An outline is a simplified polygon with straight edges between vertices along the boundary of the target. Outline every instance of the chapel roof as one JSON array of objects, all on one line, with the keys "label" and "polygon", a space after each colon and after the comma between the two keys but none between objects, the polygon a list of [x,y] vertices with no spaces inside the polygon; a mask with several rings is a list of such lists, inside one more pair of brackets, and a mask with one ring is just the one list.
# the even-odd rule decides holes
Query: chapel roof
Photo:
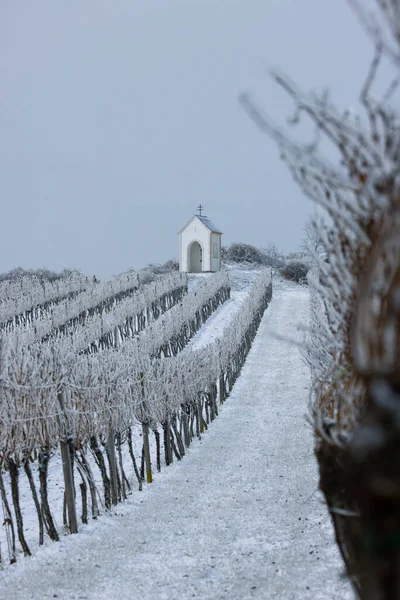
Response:
[{"label": "chapel roof", "polygon": [[213,222],[205,216],[197,214],[195,214],[186,224],[179,232],[179,233],[183,232],[184,229],[196,218],[200,220],[207,228],[210,232],[215,233],[221,234],[223,233],[219,228],[215,226]]},{"label": "chapel roof", "polygon": [[211,220],[210,220],[205,216],[200,215],[196,215],[199,220],[212,232],[214,233],[218,233],[222,234],[222,231],[213,224]]}]

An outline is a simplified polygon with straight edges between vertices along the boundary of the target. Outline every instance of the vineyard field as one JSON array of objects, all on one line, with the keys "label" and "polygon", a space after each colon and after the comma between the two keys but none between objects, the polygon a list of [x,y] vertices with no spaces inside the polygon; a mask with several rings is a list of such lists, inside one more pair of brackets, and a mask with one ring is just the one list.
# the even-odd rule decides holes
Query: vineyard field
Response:
[{"label": "vineyard field", "polygon": [[[169,296],[152,320],[147,315],[142,329],[124,338],[116,331],[113,343],[104,346],[98,345],[94,353],[82,353],[92,334],[99,335],[87,317],[79,324],[85,334],[83,343],[66,343],[59,335],[42,339],[41,344],[20,345],[18,336],[4,330],[1,338],[0,423],[3,434],[0,444],[2,471],[0,485],[6,526],[0,532],[3,565],[14,561],[20,553],[29,554],[40,544],[59,539],[66,532],[79,530],[78,522],[86,523],[98,517],[152,480],[155,472],[184,457],[193,440],[201,436],[215,418],[231,390],[244,362],[264,311],[272,295],[271,276],[266,270],[236,277],[235,289],[231,290],[229,275],[225,272],[187,280],[178,279],[138,286],[138,294],[146,286],[153,286],[153,298]],[[119,303],[108,301],[108,313],[117,312]],[[157,307],[149,296],[145,311]],[[130,299],[131,311],[135,313],[135,292]],[[173,298],[178,288],[180,295],[178,300]]]},{"label": "vineyard field", "polygon": [[[36,555],[0,573],[1,588],[5,594],[18,600],[28,597],[37,600],[55,593],[64,600],[82,597],[92,600],[113,596],[127,599],[134,588],[144,600],[160,597],[211,598],[306,598],[350,600],[351,593],[346,582],[340,580],[340,560],[334,541],[328,516],[317,493],[310,494],[310,481],[317,487],[317,473],[312,451],[312,433],[303,416],[310,385],[308,370],[297,348],[281,338],[300,339],[308,320],[308,290],[277,281],[274,285],[274,297],[263,318],[248,357],[226,403],[220,407],[221,415],[190,447],[185,457],[167,470],[162,457],[162,472],[155,475],[153,486],[144,486],[142,492],[133,491],[127,502],[114,507],[99,519],[81,527],[80,536],[63,536],[60,543],[37,550]],[[60,459],[56,454],[49,476],[49,484],[57,506],[58,519],[63,519],[58,489],[63,487]],[[236,321],[235,294],[242,298],[246,291],[232,289],[231,300],[223,304],[197,334],[199,342],[218,313]],[[135,452],[140,452],[140,427],[133,430]],[[132,468],[127,478],[135,479]],[[152,457],[156,450],[152,437]]]}]

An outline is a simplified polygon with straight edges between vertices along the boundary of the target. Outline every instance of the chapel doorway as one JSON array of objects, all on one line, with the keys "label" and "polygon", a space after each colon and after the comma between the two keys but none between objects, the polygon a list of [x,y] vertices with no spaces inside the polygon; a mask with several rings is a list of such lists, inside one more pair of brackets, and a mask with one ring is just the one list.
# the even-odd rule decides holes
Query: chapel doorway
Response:
[{"label": "chapel doorway", "polygon": [[191,244],[189,251],[189,272],[197,273],[202,271],[202,249],[199,243],[196,241]]}]

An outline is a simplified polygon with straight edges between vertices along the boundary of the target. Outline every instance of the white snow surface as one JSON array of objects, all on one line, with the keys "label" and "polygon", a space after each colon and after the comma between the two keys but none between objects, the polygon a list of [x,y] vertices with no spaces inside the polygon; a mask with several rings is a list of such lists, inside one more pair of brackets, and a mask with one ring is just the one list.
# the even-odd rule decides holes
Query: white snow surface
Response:
[{"label": "white snow surface", "polygon": [[223,303],[207,320],[197,333],[191,340],[187,346],[195,350],[202,348],[216,339],[221,336],[224,330],[234,318],[249,295],[249,291],[233,291],[230,298]]},{"label": "white snow surface", "polygon": [[[259,269],[248,270],[239,268],[228,269],[231,286],[231,290],[230,299],[226,301],[210,316],[197,333],[191,340],[187,346],[194,350],[202,348],[211,343],[222,335],[224,330],[239,312],[243,304],[249,296],[251,288],[256,278],[261,273]],[[209,274],[189,274],[189,288],[193,289],[198,281],[205,276],[209,276]]]},{"label": "white snow surface", "polygon": [[144,600],[228,599],[347,600],[353,597],[348,584],[341,578],[342,568],[327,511],[317,490],[317,467],[313,452],[312,431],[305,418],[309,393],[309,372],[297,348],[269,333],[274,330],[284,337],[302,339],[296,325],[307,325],[309,308],[308,289],[275,281],[273,299],[266,312],[247,360],[230,396],[200,441],[194,441],[183,460],[163,469],[141,493],[135,491],[128,501],[97,521],[81,527],[79,535],[63,537],[59,543],[51,543],[37,550],[32,558],[19,559],[18,563],[0,573],[0,598],[17,600],[70,599],[95,600],[140,598]]}]

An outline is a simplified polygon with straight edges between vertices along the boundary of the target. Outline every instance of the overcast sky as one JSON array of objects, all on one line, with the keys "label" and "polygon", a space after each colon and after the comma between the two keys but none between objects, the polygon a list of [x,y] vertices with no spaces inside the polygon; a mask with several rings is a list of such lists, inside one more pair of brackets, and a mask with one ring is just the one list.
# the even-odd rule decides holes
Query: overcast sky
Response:
[{"label": "overcast sky", "polygon": [[371,46],[344,0],[34,0],[9,0],[0,4],[0,179],[1,207],[0,272],[16,266],[53,268],[76,267],[89,274],[106,277],[132,267],[139,268],[150,262],[162,262],[178,255],[178,232],[202,202],[208,216],[224,231],[223,244],[240,241],[260,246],[273,242],[285,252],[297,249],[303,235],[303,224],[312,208],[290,178],[272,141],[261,134],[238,105],[238,93],[248,90],[276,121],[284,122],[292,105],[266,74],[266,65],[280,66],[306,89],[320,89],[328,85],[340,106],[354,105],[372,53]]}]

